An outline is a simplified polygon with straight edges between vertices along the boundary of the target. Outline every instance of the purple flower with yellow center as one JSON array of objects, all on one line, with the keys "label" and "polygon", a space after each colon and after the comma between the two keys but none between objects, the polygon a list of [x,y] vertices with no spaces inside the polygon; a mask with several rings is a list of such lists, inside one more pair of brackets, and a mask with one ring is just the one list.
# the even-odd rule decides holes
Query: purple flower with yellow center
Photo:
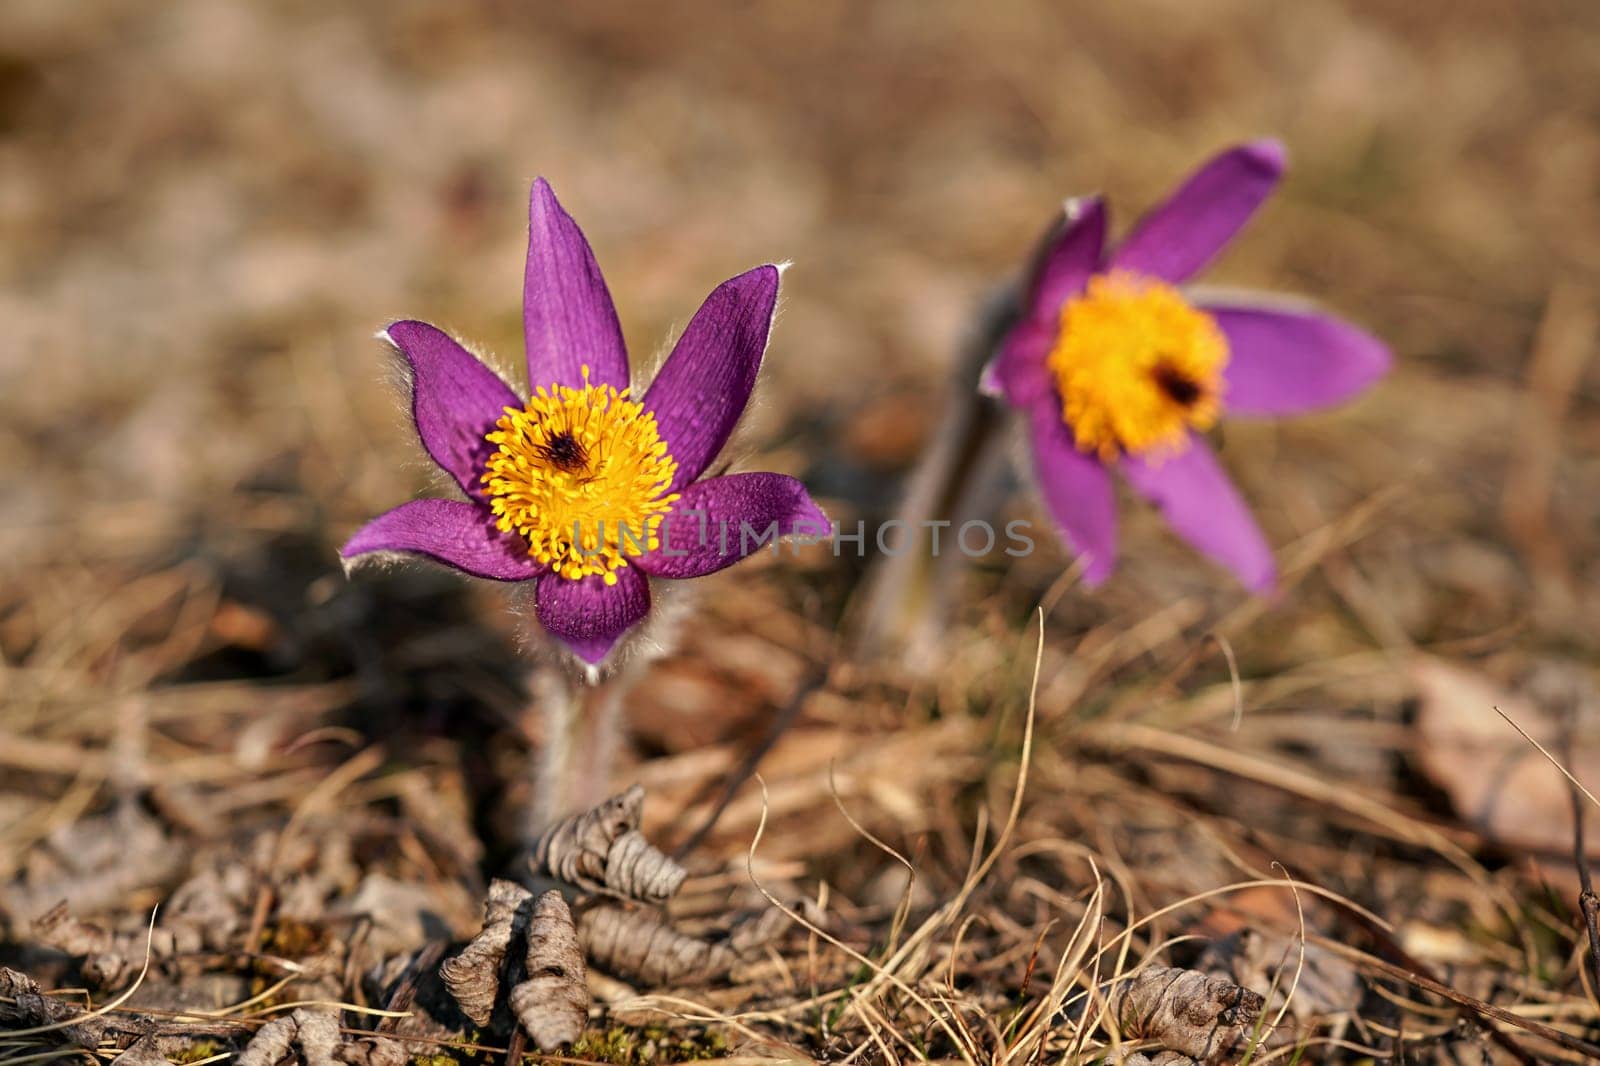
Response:
[{"label": "purple flower with yellow center", "polygon": [[796,479],[769,472],[701,478],[731,435],[750,398],[771,329],[779,285],[779,268],[765,264],[718,285],[696,313],[640,400],[631,397],[629,364],[616,311],[592,250],[543,178],[532,187],[524,298],[524,325],[530,398],[525,401],[491,368],[438,328],[418,321],[396,321],[381,334],[409,363],[414,423],[425,450],[465,493],[466,500],[422,499],[403,504],[366,524],[340,551],[347,564],[399,554],[421,556],[475,576],[506,582],[532,582],[536,616],[545,631],[590,665],[604,660],[622,636],[648,616],[651,578],[691,579],[719,571],[779,536],[826,533],[829,522]]},{"label": "purple flower with yellow center", "polygon": [[1306,412],[1345,400],[1376,382],[1390,365],[1390,353],[1378,339],[1330,315],[1276,301],[1206,299],[1177,289],[1225,247],[1276,186],[1284,171],[1284,150],[1276,141],[1257,141],[1225,151],[1201,167],[1166,202],[1145,216],[1119,245],[1106,249],[1107,210],[1101,197],[1073,201],[1026,278],[1021,312],[985,375],[985,384],[1026,417],[1036,480],[1054,521],[1083,560],[1086,583],[1097,584],[1112,574],[1118,540],[1111,470],[1156,505],[1176,532],[1255,591],[1267,591],[1276,580],[1272,553],[1246,505],[1202,435],[1223,415],[1270,416]]}]

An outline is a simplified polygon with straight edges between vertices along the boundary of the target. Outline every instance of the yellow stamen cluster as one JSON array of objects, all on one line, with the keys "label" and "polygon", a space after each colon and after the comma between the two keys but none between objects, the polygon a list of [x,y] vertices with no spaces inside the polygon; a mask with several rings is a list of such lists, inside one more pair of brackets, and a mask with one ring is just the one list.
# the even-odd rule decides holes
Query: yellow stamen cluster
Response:
[{"label": "yellow stamen cluster", "polygon": [[629,558],[660,547],[659,525],[678,495],[666,493],[678,469],[659,433],[654,416],[611,386],[589,386],[586,366],[583,387],[540,388],[521,411],[509,407],[485,440],[497,446],[481,478],[501,532],[517,532],[527,539],[530,554],[560,576],[574,580],[599,573],[610,586]]},{"label": "yellow stamen cluster", "polygon": [[1212,317],[1188,304],[1174,287],[1156,280],[1115,272],[1092,278],[1084,293],[1068,301],[1062,309],[1059,336],[1046,361],[1058,384],[1065,422],[1072,428],[1078,449],[1109,461],[1124,453],[1180,452],[1186,447],[1188,428],[1205,429],[1213,425],[1221,412],[1222,372],[1229,355],[1226,338]]}]

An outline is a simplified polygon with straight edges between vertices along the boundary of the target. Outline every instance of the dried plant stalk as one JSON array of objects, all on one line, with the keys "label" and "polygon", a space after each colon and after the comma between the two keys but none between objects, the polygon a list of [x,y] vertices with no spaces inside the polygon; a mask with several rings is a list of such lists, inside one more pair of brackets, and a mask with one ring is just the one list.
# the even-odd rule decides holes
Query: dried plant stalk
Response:
[{"label": "dried plant stalk", "polygon": [[519,908],[531,898],[531,892],[510,881],[496,880],[491,883],[486,901],[484,922],[481,930],[460,953],[441,965],[439,973],[449,991],[467,1017],[480,1026],[488,1025],[498,995],[501,971],[513,934]]},{"label": "dried plant stalk", "polygon": [[[440,963],[450,945],[435,940],[409,954],[396,956],[369,971],[363,981],[369,1000],[394,1015],[382,1019],[377,1025],[377,1033],[439,1041],[460,1041],[474,1025],[464,1014],[444,983]],[[408,1045],[392,1041],[382,1041],[405,1049]]]},{"label": "dried plant stalk", "polygon": [[644,790],[638,784],[592,809],[566,818],[550,827],[538,840],[531,863],[537,871],[591,892],[609,894],[651,903],[661,903],[676,893],[687,874],[682,867],[652,845],[638,832],[644,797]]},{"label": "dried plant stalk", "polygon": [[111,1066],[170,1066],[170,1060],[162,1053],[157,1038],[153,1036],[143,1036],[113,1058]]},{"label": "dried plant stalk", "polygon": [[1265,1002],[1259,994],[1221,978],[1213,977],[1199,971],[1165,967],[1148,967],[1117,985],[1112,995],[1113,1016],[1123,1037],[1155,1040],[1164,1047],[1204,1063],[1222,1060],[1256,1024]]},{"label": "dried plant stalk", "polygon": [[585,963],[571,913],[560,892],[552,890],[542,894],[534,904],[527,925],[526,979],[514,986],[507,999],[516,1018],[541,1051],[550,1051],[576,1040],[586,1027],[590,1002]]},{"label": "dried plant stalk", "polygon": [[345,1066],[406,1066],[413,1058],[413,1047],[397,1040],[375,1037],[343,1042],[336,1050],[335,1057]]}]

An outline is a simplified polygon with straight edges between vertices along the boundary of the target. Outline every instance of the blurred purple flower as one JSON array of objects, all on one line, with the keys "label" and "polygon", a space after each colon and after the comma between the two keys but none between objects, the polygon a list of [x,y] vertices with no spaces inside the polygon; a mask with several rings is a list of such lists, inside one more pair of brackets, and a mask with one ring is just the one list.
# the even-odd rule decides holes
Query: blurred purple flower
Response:
[{"label": "blurred purple flower", "polygon": [[1285,168],[1284,149],[1275,141],[1256,141],[1221,153],[1196,171],[1168,200],[1140,220],[1119,246],[1106,250],[1107,209],[1099,196],[1073,202],[1027,276],[1020,317],[1001,342],[983,384],[1026,416],[1036,480],[1051,514],[1072,547],[1084,557],[1086,583],[1098,584],[1114,571],[1117,539],[1111,468],[1160,509],[1175,531],[1255,591],[1268,591],[1276,580],[1272,554],[1243,500],[1201,435],[1221,414],[1284,415],[1332,405],[1364,390],[1385,374],[1392,357],[1381,341],[1339,319],[1306,308],[1185,297],[1175,288],[1205,266],[1236,234],[1276,186]]},{"label": "blurred purple flower", "polygon": [[416,554],[475,576],[510,582],[534,582],[536,614],[544,629],[587,663],[598,664],[650,610],[650,577],[681,579],[704,576],[732,564],[770,541],[761,534],[825,534],[829,522],[796,479],[767,472],[700,478],[726,442],[747,405],[767,343],[779,286],[779,268],[763,265],[718,285],[695,314],[641,401],[629,399],[630,372],[618,317],[589,243],[542,178],[533,184],[523,302],[530,397],[525,404],[501,377],[444,332],[420,321],[396,321],[381,334],[410,364],[414,423],[426,451],[466,494],[466,500],[422,499],[401,505],[366,524],[340,551],[348,566],[373,557]]}]

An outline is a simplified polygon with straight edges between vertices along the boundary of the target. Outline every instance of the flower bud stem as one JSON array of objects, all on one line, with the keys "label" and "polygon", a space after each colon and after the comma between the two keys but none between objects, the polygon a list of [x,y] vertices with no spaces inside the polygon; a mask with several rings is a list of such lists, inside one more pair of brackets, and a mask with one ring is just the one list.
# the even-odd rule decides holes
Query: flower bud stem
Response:
[{"label": "flower bud stem", "polygon": [[623,698],[639,671],[625,667],[612,675],[591,682],[554,663],[540,668],[533,677],[533,703],[542,723],[540,747],[532,759],[533,798],[524,832],[525,843],[532,844],[548,826],[571,814],[593,807],[609,795],[609,781],[623,737]]},{"label": "flower bud stem", "polygon": [[1020,300],[1015,286],[1007,286],[984,303],[956,361],[942,415],[936,423],[936,438],[925,446],[895,517],[917,535],[908,549],[877,559],[851,612],[852,643],[857,657],[897,654],[914,672],[936,664],[964,559],[958,550],[933,551],[920,532],[939,522],[954,529],[990,513],[998,503],[1007,449],[1009,420],[1002,404],[978,389],[983,371],[1019,314]]}]

